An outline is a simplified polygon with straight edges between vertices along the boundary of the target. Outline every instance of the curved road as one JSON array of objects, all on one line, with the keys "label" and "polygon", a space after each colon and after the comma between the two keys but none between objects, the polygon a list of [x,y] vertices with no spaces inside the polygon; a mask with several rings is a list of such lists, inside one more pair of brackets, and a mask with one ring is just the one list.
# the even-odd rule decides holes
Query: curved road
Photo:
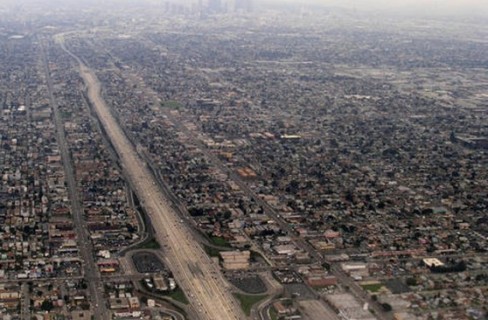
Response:
[{"label": "curved road", "polygon": [[88,96],[109,138],[120,157],[122,166],[128,177],[133,183],[136,192],[147,212],[156,232],[155,237],[160,243],[165,245],[165,253],[168,265],[182,288],[189,296],[190,303],[198,312],[201,319],[219,320],[246,319],[239,306],[230,293],[230,286],[224,279],[217,267],[193,238],[191,233],[185,225],[181,223],[165,197],[158,187],[155,179],[111,113],[110,109],[100,95],[100,84],[94,72],[89,68],[75,55],[66,48],[61,38],[58,38],[63,49],[78,62],[81,75],[88,89]]}]

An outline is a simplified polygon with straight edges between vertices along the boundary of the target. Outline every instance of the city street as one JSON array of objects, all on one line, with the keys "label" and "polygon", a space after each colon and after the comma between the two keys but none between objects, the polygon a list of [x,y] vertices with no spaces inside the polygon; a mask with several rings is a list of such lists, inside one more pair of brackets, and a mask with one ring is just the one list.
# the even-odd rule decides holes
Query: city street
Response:
[{"label": "city street", "polygon": [[201,319],[217,320],[244,319],[239,306],[230,293],[228,284],[220,277],[212,276],[219,272],[197,242],[192,239],[191,233],[185,225],[181,222],[160,190],[153,176],[112,115],[109,108],[100,95],[100,85],[94,73],[73,54],[63,46],[64,50],[80,63],[80,73],[84,80],[88,90],[88,95],[108,136],[120,157],[123,168],[136,188],[136,192],[147,212],[156,231],[156,239],[162,244],[167,246],[166,255],[169,266],[175,277],[187,295],[192,305],[198,312]]},{"label": "city street", "polygon": [[93,311],[95,319],[106,319],[108,315],[103,295],[103,290],[101,290],[101,282],[100,275],[94,261],[93,252],[89,238],[88,229],[83,214],[83,209],[80,195],[78,193],[77,183],[75,179],[75,174],[64,131],[64,124],[60,114],[56,100],[53,93],[53,86],[46,54],[43,49],[42,53],[45,69],[46,80],[48,88],[50,101],[52,107],[54,111],[55,123],[57,129],[58,141],[62,158],[66,179],[68,189],[70,197],[71,209],[78,238],[78,245],[81,257],[84,262],[84,274],[87,281],[94,305]]}]

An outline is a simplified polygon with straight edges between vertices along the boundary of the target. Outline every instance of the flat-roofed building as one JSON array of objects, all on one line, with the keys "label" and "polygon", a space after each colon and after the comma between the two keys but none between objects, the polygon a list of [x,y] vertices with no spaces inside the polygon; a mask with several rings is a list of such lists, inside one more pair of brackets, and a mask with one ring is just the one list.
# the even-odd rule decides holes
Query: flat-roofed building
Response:
[{"label": "flat-roofed building", "polygon": [[429,267],[439,267],[444,266],[444,262],[443,264],[439,259],[435,258],[425,258],[422,260],[425,265]]},{"label": "flat-roofed building", "polygon": [[168,291],[169,288],[166,279],[161,275],[155,275],[153,278],[154,285],[156,290],[159,291]]},{"label": "flat-roofed building", "polygon": [[240,270],[249,268],[250,260],[250,250],[244,251],[225,251],[220,253],[223,260],[223,265],[224,269],[229,270]]}]

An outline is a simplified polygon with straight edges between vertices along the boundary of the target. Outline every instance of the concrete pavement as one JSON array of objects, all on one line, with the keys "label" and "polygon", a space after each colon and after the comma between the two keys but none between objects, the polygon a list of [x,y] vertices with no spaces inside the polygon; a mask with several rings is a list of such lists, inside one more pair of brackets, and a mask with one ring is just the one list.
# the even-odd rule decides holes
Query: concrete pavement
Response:
[{"label": "concrete pavement", "polygon": [[44,46],[42,46],[42,54],[50,103],[54,113],[54,118],[56,127],[58,144],[62,159],[69,196],[75,229],[77,234],[78,246],[83,262],[83,268],[85,279],[87,280],[88,286],[93,303],[94,302],[93,311],[95,319],[106,319],[108,316],[108,312],[105,306],[105,302],[102,291],[97,284],[101,283],[100,275],[93,256],[93,249],[89,237],[87,225],[83,215],[82,201],[78,191],[75,173],[64,131],[64,124],[60,113],[58,109],[58,104],[54,96],[53,86],[49,68],[49,64]]},{"label": "concrete pavement", "polygon": [[100,85],[96,76],[80,59],[64,47],[64,43],[61,42],[62,48],[79,63],[81,75],[88,89],[88,96],[109,138],[119,155],[122,167],[135,187],[135,191],[146,210],[156,232],[155,237],[161,243],[166,245],[165,255],[168,261],[168,266],[184,291],[189,295],[189,299],[194,308],[198,311],[201,319],[218,320],[245,319],[240,307],[230,293],[230,286],[224,279],[217,267],[211,261],[203,250],[193,238],[191,231],[181,222],[164,195],[157,186],[156,180],[147,167],[114,118],[105,102],[100,95]]}]

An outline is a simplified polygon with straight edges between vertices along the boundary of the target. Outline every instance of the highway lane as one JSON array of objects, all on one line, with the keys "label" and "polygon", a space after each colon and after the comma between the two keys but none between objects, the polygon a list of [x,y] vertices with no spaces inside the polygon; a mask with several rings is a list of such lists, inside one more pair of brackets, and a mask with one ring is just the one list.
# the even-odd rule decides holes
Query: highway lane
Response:
[{"label": "highway lane", "polygon": [[[199,310],[201,319],[217,320],[246,319],[240,308],[228,290],[228,285],[222,276],[212,276],[220,272],[210,260],[201,247],[194,241],[190,231],[179,219],[164,195],[157,186],[155,179],[146,165],[126,136],[111,113],[109,108],[100,95],[100,85],[96,76],[79,58],[68,50],[62,41],[60,43],[64,50],[78,62],[81,75],[87,87],[88,96],[109,138],[119,155],[123,169],[135,187],[135,191],[147,211],[156,232],[155,237],[162,244],[166,244],[165,253],[170,269],[184,291],[190,294],[190,301],[196,310]],[[192,265],[197,265],[202,270],[196,274],[192,271]]]},{"label": "highway lane", "polygon": [[[167,119],[171,121],[176,129],[180,132],[184,134],[191,143],[198,147],[205,156],[224,173],[230,177],[248,197],[252,198],[255,202],[263,207],[265,214],[276,221],[282,230],[283,230],[289,235],[293,237],[293,243],[299,248],[308,253],[314,260],[322,262],[328,262],[322,255],[303,239],[295,236],[295,232],[285,219],[282,218],[271,205],[256,194],[247,183],[240,178],[233,169],[226,166],[215,154],[211,152],[203,142],[198,138],[198,134],[190,130],[178,119],[170,112],[163,112]],[[368,294],[352,279],[339,268],[335,267],[330,270],[331,274],[337,277],[340,283],[351,288],[351,293],[363,304],[367,302],[376,313],[376,317],[382,320],[388,320],[392,317],[383,311],[378,304],[371,300]],[[146,89],[147,94],[153,96],[155,101],[157,96],[151,89]],[[324,304],[330,314],[334,314],[329,306]],[[144,87],[141,83],[139,87]]]},{"label": "highway lane", "polygon": [[[218,167],[222,172],[227,173],[232,180],[251,198],[252,198],[263,207],[267,215],[276,220],[282,229],[292,236],[294,235],[294,231],[286,221],[265,201],[261,198],[231,169],[230,169],[219,159],[211,152],[207,148],[202,141],[198,139],[196,134],[187,128],[169,112],[163,112],[169,121],[170,120],[178,131],[186,135],[186,137],[204,153],[210,161]],[[144,92],[154,100],[154,105],[159,105],[159,101],[156,93],[151,89],[146,86],[142,80],[135,77],[131,74],[125,74],[124,77],[129,80],[130,83],[137,84],[139,88],[143,88]],[[294,242],[298,247],[307,252],[315,259],[318,261],[324,261],[324,257],[303,239],[295,238]],[[151,165],[148,155],[141,154],[149,165]],[[333,312],[328,305],[323,305],[328,309],[329,313]],[[332,272],[335,273],[339,273],[342,271],[340,270]],[[344,274],[342,273],[339,278],[344,278]],[[180,203],[178,198],[175,203]],[[166,190],[166,192],[173,196],[171,193]],[[156,111],[161,112],[161,108]],[[158,171],[153,168],[153,171],[157,172]],[[159,182],[164,185],[164,182],[160,181]],[[358,298],[362,299],[362,294]]]},{"label": "highway lane", "polygon": [[[233,169],[229,168],[214,154],[208,149],[198,137],[198,135],[183,125],[179,119],[169,112],[163,112],[164,114],[174,125],[178,131],[186,135],[187,138],[205,154],[210,161],[226,174],[239,186],[241,190],[263,207],[266,214],[277,222],[283,230],[293,237],[294,243],[301,249],[309,253],[314,260],[322,262],[327,262],[322,255],[303,239],[296,237],[293,229],[276,211],[273,207],[255,193],[249,185],[239,177]],[[351,287],[351,291],[360,302],[369,302],[371,307],[377,312],[377,316],[381,319],[391,318],[381,310],[378,305],[372,302],[364,291],[350,278],[339,268],[332,268],[331,273],[337,277],[343,284]],[[140,87],[146,88],[146,93],[154,99],[156,106],[158,102],[157,94],[152,90],[145,87],[141,79],[133,79],[129,73],[128,78],[135,82],[142,82]],[[162,112],[160,109],[157,111]]]},{"label": "highway lane", "polygon": [[[203,142],[197,138],[197,134],[191,131],[179,121],[169,112],[164,113],[168,118],[180,132],[184,133],[188,139],[202,151],[210,161],[231,178],[248,197],[252,198],[255,202],[263,207],[265,214],[275,220],[279,225],[281,229],[285,231],[288,235],[293,237],[293,243],[299,248],[309,253],[310,256],[317,261],[329,263],[322,255],[303,239],[295,236],[295,232],[291,226],[277,213],[275,209],[253,191],[246,182],[239,177],[234,170],[227,167],[215,154],[208,150],[207,146],[203,144]],[[349,286],[353,295],[363,304],[367,302],[371,308],[375,311],[375,316],[381,320],[387,320],[391,319],[391,315],[384,312],[378,304],[370,298],[368,294],[351,278],[345,272],[334,264],[330,271],[337,278],[341,284]],[[329,306],[325,305],[331,315],[333,312]]]},{"label": "highway lane", "polygon": [[[295,233],[292,227],[277,213],[275,209],[259,196],[236,174],[234,170],[228,168],[216,155],[209,151],[202,141],[198,139],[196,134],[192,132],[170,113],[166,112],[165,114],[168,118],[180,132],[184,133],[188,139],[202,151],[210,161],[231,178],[248,197],[252,198],[257,203],[263,207],[265,214],[274,219],[287,234],[293,237],[293,242],[297,247],[309,253],[309,255],[317,261],[323,262],[327,262],[322,255],[318,252],[308,243],[302,238],[294,237]],[[377,317],[381,320],[389,320],[390,317],[381,310],[377,303],[371,300],[367,294],[348,276],[339,268],[331,268],[331,273],[338,278],[340,283],[351,287],[351,293],[362,303],[368,302],[371,308],[375,310]],[[323,303],[329,314],[335,314],[327,304]]]}]

